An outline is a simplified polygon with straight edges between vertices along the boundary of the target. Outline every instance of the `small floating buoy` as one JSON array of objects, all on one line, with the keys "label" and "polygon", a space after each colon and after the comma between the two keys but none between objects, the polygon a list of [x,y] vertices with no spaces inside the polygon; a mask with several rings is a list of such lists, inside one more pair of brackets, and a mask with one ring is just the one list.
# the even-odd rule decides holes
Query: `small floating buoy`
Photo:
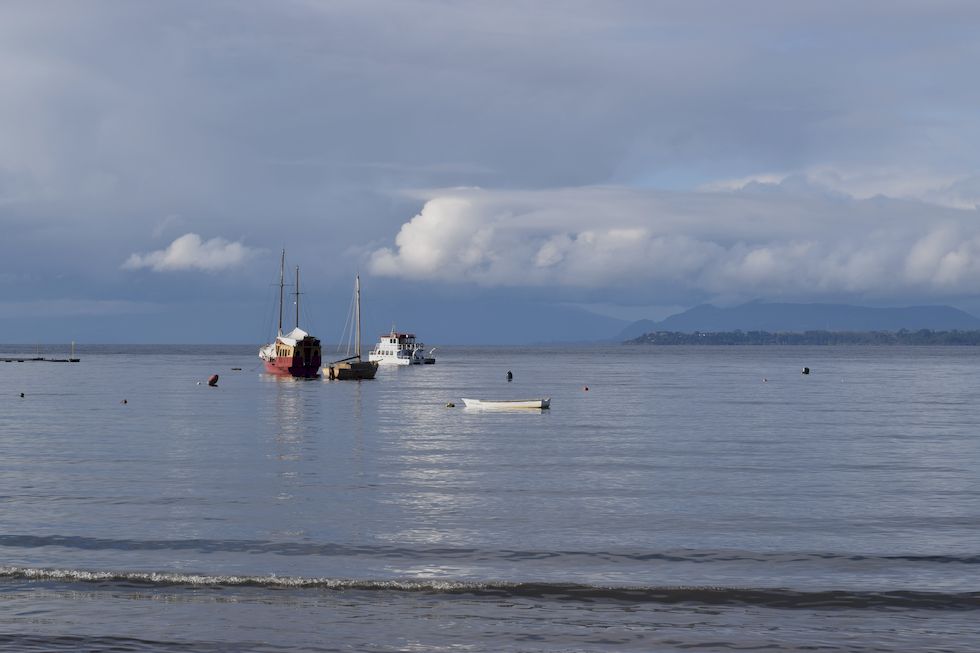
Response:
[{"label": "small floating buoy", "polygon": [[213,374],[208,380],[208,385],[212,387],[216,387],[218,382],[219,376],[218,374]]},{"label": "small floating buoy", "polygon": [[583,387],[583,391],[587,392],[589,391],[589,387],[587,385]]},{"label": "small floating buoy", "polygon": [[508,381],[512,381],[513,377],[513,375],[511,371],[509,369],[506,376],[507,380]]},{"label": "small floating buoy", "polygon": [[455,407],[455,403],[451,402],[448,402],[446,405],[447,408],[451,408]]},{"label": "small floating buoy", "polygon": [[125,399],[124,399],[119,403],[124,404],[128,404],[128,401]]},{"label": "small floating buoy", "polygon": [[762,380],[763,383],[767,383],[767,378],[764,377]]},{"label": "small floating buoy", "polygon": [[809,375],[810,373],[810,368],[808,367],[804,367],[801,373],[804,375]]},{"label": "small floating buoy", "polygon": [[24,398],[25,397],[25,393],[21,392],[20,395],[21,398]]}]

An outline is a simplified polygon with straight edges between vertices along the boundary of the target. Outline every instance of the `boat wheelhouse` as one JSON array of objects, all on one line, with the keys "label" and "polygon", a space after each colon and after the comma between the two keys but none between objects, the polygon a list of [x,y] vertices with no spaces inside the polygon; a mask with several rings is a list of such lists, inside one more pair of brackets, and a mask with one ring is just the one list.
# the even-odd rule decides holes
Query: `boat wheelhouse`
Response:
[{"label": "boat wheelhouse", "polygon": [[394,327],[391,332],[381,336],[379,341],[369,355],[369,360],[384,365],[402,365],[435,364],[435,359],[432,355],[434,348],[426,354],[424,344],[416,341],[414,334],[394,331]]}]

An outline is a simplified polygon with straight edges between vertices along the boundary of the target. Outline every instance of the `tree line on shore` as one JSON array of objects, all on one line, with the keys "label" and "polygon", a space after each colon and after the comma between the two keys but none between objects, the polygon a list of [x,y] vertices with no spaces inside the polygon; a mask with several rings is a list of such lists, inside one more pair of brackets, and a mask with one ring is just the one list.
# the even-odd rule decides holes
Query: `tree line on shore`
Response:
[{"label": "tree line on shore", "polygon": [[650,332],[626,342],[630,344],[672,345],[948,345],[971,346],[980,345],[980,330],[958,331],[909,330],[903,329],[898,331],[827,331],[817,330],[801,332],[736,331],[718,332],[696,332],[688,333],[669,331]]}]

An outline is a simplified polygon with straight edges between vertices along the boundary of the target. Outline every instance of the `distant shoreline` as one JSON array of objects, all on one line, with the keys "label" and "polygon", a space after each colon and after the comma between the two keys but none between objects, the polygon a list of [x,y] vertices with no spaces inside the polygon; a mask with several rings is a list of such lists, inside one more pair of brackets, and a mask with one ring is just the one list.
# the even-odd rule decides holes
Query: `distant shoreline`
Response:
[{"label": "distant shoreline", "polygon": [[669,345],[875,345],[888,346],[901,345],[980,346],[980,330],[960,331],[936,331],[923,329],[914,331],[907,330],[891,331],[839,331],[771,332],[765,331],[685,332],[663,331],[652,332],[624,342],[628,344]]}]

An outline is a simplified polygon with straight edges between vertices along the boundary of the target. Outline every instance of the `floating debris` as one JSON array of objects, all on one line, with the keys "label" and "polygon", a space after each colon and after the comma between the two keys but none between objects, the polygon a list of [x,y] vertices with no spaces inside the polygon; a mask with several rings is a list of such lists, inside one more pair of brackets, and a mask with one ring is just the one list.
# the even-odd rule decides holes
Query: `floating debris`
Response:
[{"label": "floating debris", "polygon": [[218,374],[213,374],[208,380],[208,385],[212,387],[216,387],[218,382],[219,376]]}]

